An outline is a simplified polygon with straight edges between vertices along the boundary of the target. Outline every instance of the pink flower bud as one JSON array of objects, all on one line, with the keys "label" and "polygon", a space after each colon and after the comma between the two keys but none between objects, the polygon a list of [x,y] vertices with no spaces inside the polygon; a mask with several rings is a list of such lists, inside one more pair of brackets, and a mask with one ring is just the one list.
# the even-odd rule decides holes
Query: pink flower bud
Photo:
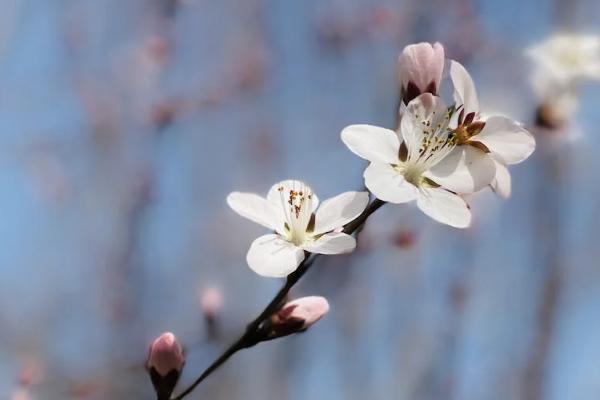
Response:
[{"label": "pink flower bud", "polygon": [[406,104],[419,95],[426,92],[437,95],[440,88],[440,84],[444,67],[445,56],[443,46],[439,43],[432,44],[423,42],[406,46],[399,57],[399,74],[401,85],[401,93],[403,101]]},{"label": "pink flower bud", "polygon": [[161,376],[165,376],[170,372],[174,370],[180,372],[183,367],[185,361],[182,349],[174,334],[170,332],[167,332],[158,337],[153,343],[150,349],[150,353],[148,359],[148,368],[154,368]]},{"label": "pink flower bud", "polygon": [[329,305],[325,297],[313,296],[296,299],[287,303],[277,312],[271,316],[267,340],[272,339],[304,331],[324,316],[329,310]]},{"label": "pink flower bud", "polygon": [[185,361],[182,349],[174,334],[168,332],[163,334],[155,340],[151,346],[147,364],[147,368],[153,385],[157,395],[157,400],[168,400],[170,397],[176,385]]}]

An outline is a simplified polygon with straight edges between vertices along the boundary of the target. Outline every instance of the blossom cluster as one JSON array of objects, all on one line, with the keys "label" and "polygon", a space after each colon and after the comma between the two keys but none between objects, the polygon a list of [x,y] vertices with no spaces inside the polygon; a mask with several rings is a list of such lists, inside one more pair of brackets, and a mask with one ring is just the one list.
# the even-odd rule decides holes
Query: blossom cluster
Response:
[{"label": "blossom cluster", "polygon": [[[248,325],[244,334],[203,372],[196,381],[174,399],[180,400],[188,394],[207,376],[237,351],[260,343],[305,331],[328,312],[329,304],[324,297],[310,296],[286,301],[290,290],[310,265],[299,268],[310,254],[338,254],[352,252],[356,247],[356,239],[352,235],[371,213],[385,203],[414,203],[422,212],[436,221],[457,228],[467,228],[471,222],[471,211],[463,196],[491,187],[500,197],[509,197],[511,189],[511,179],[507,166],[526,160],[535,149],[535,139],[521,124],[503,116],[483,117],[474,83],[466,68],[456,61],[446,59],[442,44],[417,43],[406,47],[398,59],[401,104],[398,110],[400,124],[396,130],[365,124],[349,125],[341,131],[341,140],[350,151],[369,162],[363,174],[366,191],[348,191],[321,202],[311,187],[303,181],[290,179],[275,183],[264,197],[253,193],[233,192],[228,195],[227,203],[236,213],[272,231],[255,239],[250,246],[246,259],[250,268],[259,275],[278,278],[289,277],[285,285],[260,315]],[[183,349],[173,334],[168,332],[156,339],[150,348],[147,366],[158,400],[170,400],[185,363]],[[213,288],[202,293],[201,302],[207,324],[214,327],[218,311],[222,303],[220,292]],[[453,101],[449,105],[443,100],[440,88],[446,78],[451,85]]]},{"label": "blossom cluster", "polygon": [[[382,201],[397,204],[415,202],[418,208],[436,221],[458,228],[467,228],[471,221],[471,212],[463,196],[490,187],[501,197],[509,197],[511,189],[511,179],[507,166],[522,162],[531,155],[535,147],[535,139],[520,123],[503,116],[482,117],[474,82],[464,66],[453,60],[447,60],[442,44],[417,43],[405,47],[398,60],[402,102],[399,110],[400,122],[397,130],[362,124],[350,125],[341,131],[341,140],[353,153],[370,162],[364,172],[365,186],[373,196]],[[264,197],[251,193],[232,192],[227,199],[229,206],[240,215],[270,229],[272,233],[261,236],[252,243],[247,254],[247,263],[254,272],[266,277],[285,277],[294,272],[309,253],[336,254],[351,252],[356,246],[355,238],[343,231],[343,227],[361,214],[369,203],[369,192],[346,192],[325,201],[319,206],[319,199],[310,186],[300,180],[285,180],[274,185]],[[447,104],[440,95],[443,79],[449,79],[453,90],[453,104]]]}]

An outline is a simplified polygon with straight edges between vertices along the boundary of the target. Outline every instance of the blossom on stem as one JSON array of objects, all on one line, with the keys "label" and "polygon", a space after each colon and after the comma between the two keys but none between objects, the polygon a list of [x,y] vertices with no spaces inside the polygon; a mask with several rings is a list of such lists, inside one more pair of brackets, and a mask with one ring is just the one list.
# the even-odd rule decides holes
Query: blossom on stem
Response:
[{"label": "blossom on stem", "polygon": [[267,324],[266,340],[269,340],[304,331],[323,317],[329,310],[329,303],[324,297],[316,296],[309,296],[300,298],[286,303],[281,309],[272,315]]},{"label": "blossom on stem", "polygon": [[[459,228],[465,228],[470,224],[471,216],[470,210],[464,200],[454,192],[456,187],[463,187],[467,175],[465,171],[472,160],[468,158],[455,159],[452,164],[444,161],[456,146],[456,136],[448,127],[452,109],[448,109],[441,98],[425,93],[410,102],[401,121],[399,134],[389,129],[368,125],[352,125],[344,129],[341,134],[342,141],[357,155],[371,162],[364,172],[365,183],[368,189],[379,199],[396,204],[415,201],[421,210],[436,221]],[[489,183],[494,175],[493,164],[483,164],[482,169],[467,179],[473,182],[483,181]],[[434,167],[437,173],[432,173]]]},{"label": "blossom on stem", "polygon": [[[475,157],[479,157],[480,162],[468,163],[467,174],[475,174],[481,170],[481,162],[487,162],[492,161],[495,166],[495,175],[489,184],[498,195],[505,198],[510,196],[511,188],[511,178],[506,166],[522,162],[532,154],[535,148],[535,138],[519,123],[503,116],[492,116],[482,121],[478,99],[473,80],[464,67],[456,61],[450,61],[450,75],[454,88],[456,116],[454,132],[457,142],[457,148],[447,157],[447,162],[452,163],[456,159]],[[463,192],[462,187],[457,187],[458,192]]]},{"label": "blossom on stem", "polygon": [[273,230],[274,233],[261,236],[252,243],[247,254],[247,262],[250,268],[260,275],[270,277],[285,277],[296,270],[305,257],[305,252],[325,254],[337,254],[351,252],[356,246],[355,238],[337,230],[360,215],[367,206],[369,199],[368,192],[346,192],[324,201],[319,208],[319,200],[310,187],[301,181],[293,180],[285,180],[274,185],[268,193],[266,198],[250,193],[232,192],[227,198],[227,203],[235,212],[248,219]]},{"label": "blossom on stem", "polygon": [[151,345],[146,366],[159,400],[168,399],[174,389],[183,368],[185,361],[182,348],[173,333],[167,332],[158,337]]},{"label": "blossom on stem", "polygon": [[439,43],[432,44],[423,42],[406,46],[403,50],[398,59],[399,76],[401,84],[401,94],[403,102],[405,105],[418,96],[423,93],[429,93],[437,95],[440,88],[444,66],[444,47]]}]

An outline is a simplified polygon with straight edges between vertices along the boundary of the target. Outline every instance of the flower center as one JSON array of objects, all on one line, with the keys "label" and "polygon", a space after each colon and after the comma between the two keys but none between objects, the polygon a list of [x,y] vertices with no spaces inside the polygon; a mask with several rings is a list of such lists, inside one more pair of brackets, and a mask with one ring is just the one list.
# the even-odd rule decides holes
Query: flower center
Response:
[{"label": "flower center", "polygon": [[437,126],[433,126],[430,120],[422,120],[423,128],[419,143],[407,143],[408,149],[406,163],[408,167],[405,172],[413,179],[415,174],[421,175],[425,171],[431,168],[451,152],[457,143],[457,137],[455,132],[447,129],[447,123],[450,116],[446,116],[443,122],[439,122]]},{"label": "flower center", "polygon": [[406,181],[412,184],[417,187],[439,187],[439,185],[427,177],[423,176],[424,170],[416,166],[405,164],[394,165],[394,169],[403,176]]},{"label": "flower center", "polygon": [[313,194],[308,187],[300,183],[298,189],[295,188],[287,189],[281,185],[278,189],[280,196],[280,200],[284,216],[285,239],[297,246],[303,244],[307,238],[307,229],[311,220],[313,205]]}]

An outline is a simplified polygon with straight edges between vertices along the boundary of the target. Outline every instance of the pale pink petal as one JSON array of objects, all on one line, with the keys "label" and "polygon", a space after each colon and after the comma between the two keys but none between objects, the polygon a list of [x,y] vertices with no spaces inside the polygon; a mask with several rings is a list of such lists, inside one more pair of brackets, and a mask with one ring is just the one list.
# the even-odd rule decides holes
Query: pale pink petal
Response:
[{"label": "pale pink petal", "polygon": [[454,95],[457,106],[464,105],[464,116],[472,112],[478,114],[480,110],[475,85],[470,75],[464,67],[459,63],[453,60],[450,63],[450,74],[454,87]]},{"label": "pale pink petal", "polygon": [[344,144],[355,154],[364,159],[375,162],[388,163],[396,163],[398,160],[398,154],[400,143],[398,136],[394,131],[388,129],[370,125],[352,125],[343,129],[341,133],[341,138]]},{"label": "pale pink petal", "polygon": [[317,234],[329,232],[343,226],[357,217],[362,213],[368,204],[369,200],[369,196],[368,192],[346,192],[332,198],[325,200],[317,210],[315,216],[315,226],[313,230],[313,234]]},{"label": "pale pink petal", "polygon": [[279,215],[275,207],[265,199],[253,193],[231,192],[227,198],[227,204],[236,212],[240,215],[250,220],[268,228],[275,230],[281,225],[283,225],[283,221]]},{"label": "pale pink petal", "polygon": [[426,214],[438,222],[458,228],[465,228],[469,226],[471,221],[471,213],[465,201],[459,196],[441,188],[421,188],[420,193],[421,194],[417,200],[418,207]]},{"label": "pale pink petal", "polygon": [[339,232],[332,232],[324,234],[313,241],[308,241],[302,245],[302,248],[308,252],[320,254],[341,254],[350,252],[354,250],[356,246],[356,242],[355,238],[347,234]]},{"label": "pale pink petal", "polygon": [[377,198],[384,201],[398,204],[408,202],[414,200],[418,197],[418,190],[416,186],[406,181],[404,177],[389,164],[372,162],[364,171],[365,185]]},{"label": "pale pink petal", "polygon": [[534,137],[520,124],[508,118],[500,116],[495,116],[487,119],[483,130],[477,135],[473,139],[481,142],[491,151],[496,158],[507,164],[514,164],[522,162],[532,154],[536,145]]},{"label": "pale pink petal", "polygon": [[490,156],[479,149],[473,147],[468,145],[454,147],[451,153],[428,171],[424,175],[443,187],[452,191],[460,193],[472,193],[480,190],[489,185],[495,175],[495,166],[494,162]]},{"label": "pale pink petal", "polygon": [[305,257],[303,250],[286,241],[276,234],[268,234],[257,238],[251,245],[246,257],[248,265],[253,271],[262,276],[280,278],[285,277],[296,270]]},{"label": "pale pink petal", "polygon": [[511,177],[509,172],[506,166],[502,162],[495,161],[496,165],[496,172],[495,176],[490,185],[496,194],[503,198],[508,198],[511,194]]}]

